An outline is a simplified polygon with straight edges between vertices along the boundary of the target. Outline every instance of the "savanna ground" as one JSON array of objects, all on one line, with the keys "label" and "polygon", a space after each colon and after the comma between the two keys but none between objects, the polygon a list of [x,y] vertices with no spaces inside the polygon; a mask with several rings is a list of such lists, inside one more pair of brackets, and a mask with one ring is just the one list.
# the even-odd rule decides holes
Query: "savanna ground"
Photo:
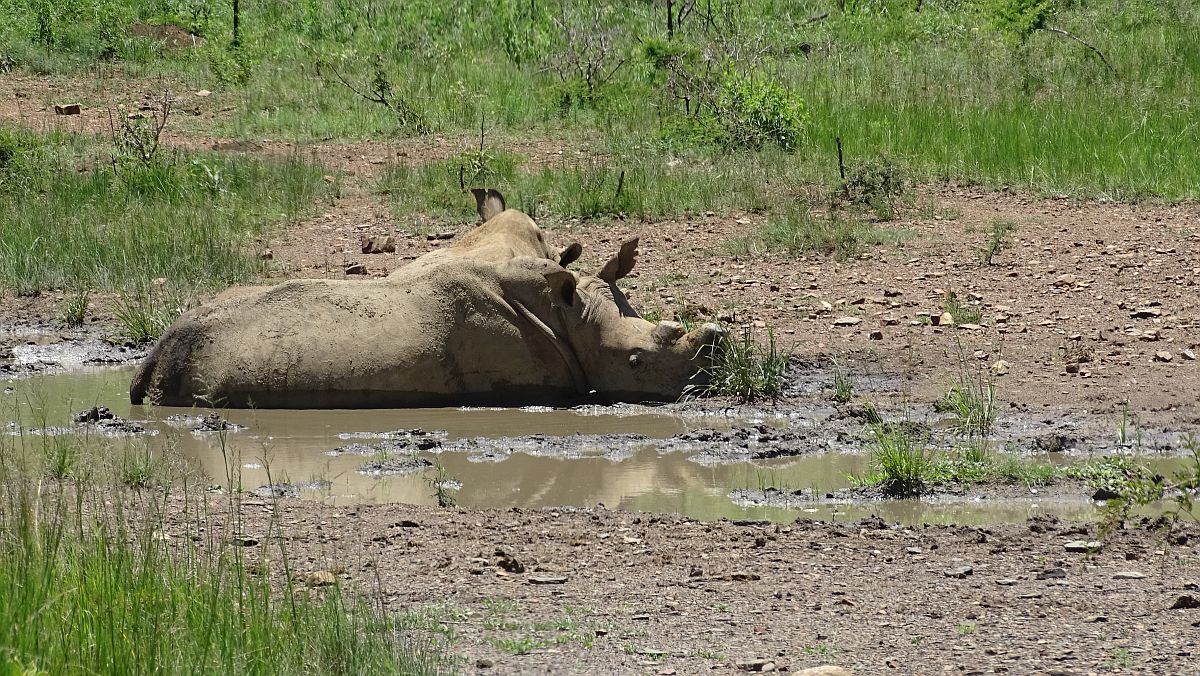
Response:
[{"label": "savanna ground", "polygon": [[[583,243],[582,269],[597,268],[627,237],[641,237],[639,267],[624,283],[634,305],[650,316],[717,319],[809,362],[837,362],[853,380],[897,376],[904,385],[867,404],[939,401],[956,382],[995,385],[998,417],[1010,411],[1050,418],[1111,415],[1115,452],[1143,451],[1125,436],[1140,426],[1183,435],[1199,426],[1200,167],[1194,105],[1200,80],[1200,11],[1191,2],[1064,0],[550,3],[243,3],[235,46],[229,5],[210,1],[53,3],[0,1],[0,326],[0,358],[16,344],[104,335],[135,343],[151,340],[180,310],[233,284],[290,277],[378,277],[472,227],[473,205],[459,185],[492,185],[536,218],[556,244]],[[200,527],[217,555],[199,577],[219,581],[227,565],[250,579],[268,549],[286,565],[265,579],[322,589],[327,576],[378,601],[357,631],[387,640],[365,657],[321,648],[330,660],[277,661],[278,672],[338,663],[345,670],[411,670],[417,642],[464,659],[421,662],[428,669],[664,673],[842,664],[862,673],[987,673],[1194,672],[1198,609],[1172,607],[1200,584],[1195,525],[1119,529],[1095,552],[1066,553],[1066,541],[1098,539],[1097,526],[1048,523],[906,530],[832,524],[739,525],[600,511],[504,512],[406,507],[318,508],[308,503],[225,501],[238,520],[171,483],[193,502],[183,510],[166,498],[138,546],[171,560]],[[14,462],[5,454],[7,554],[24,551],[40,522],[19,517],[45,497],[25,489],[46,470]],[[0,656],[19,668],[51,670],[86,660],[10,633]],[[112,480],[132,505],[162,481],[79,472],[86,463],[50,463],[61,486]],[[391,236],[396,252],[362,254],[361,239]],[[249,642],[220,665],[252,671]],[[85,658],[133,668],[118,649]],[[295,642],[310,632],[292,609]],[[993,453],[1028,452],[974,439]],[[77,103],[79,115],[59,115],[54,107]],[[51,555],[43,570],[68,578]]]}]

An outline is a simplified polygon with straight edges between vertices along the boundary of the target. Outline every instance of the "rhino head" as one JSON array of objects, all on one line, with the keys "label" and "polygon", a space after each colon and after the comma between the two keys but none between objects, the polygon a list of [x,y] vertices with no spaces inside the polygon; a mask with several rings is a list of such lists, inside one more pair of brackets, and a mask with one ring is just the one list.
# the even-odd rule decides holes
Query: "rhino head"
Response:
[{"label": "rhino head", "polygon": [[[636,260],[638,239],[624,242],[618,253],[596,274],[579,273],[568,270],[552,260],[529,257],[514,259],[508,264],[505,278],[520,285],[531,284],[548,288],[548,304],[536,303],[537,309],[520,304],[519,311],[536,315],[531,321],[542,321],[547,335],[561,346],[560,352],[568,364],[579,392],[608,400],[639,401],[675,401],[688,387],[705,385],[713,352],[725,337],[725,331],[717,324],[707,323],[689,332],[677,321],[650,322],[640,317],[615,282],[632,271]],[[514,288],[510,298],[529,297]]]}]

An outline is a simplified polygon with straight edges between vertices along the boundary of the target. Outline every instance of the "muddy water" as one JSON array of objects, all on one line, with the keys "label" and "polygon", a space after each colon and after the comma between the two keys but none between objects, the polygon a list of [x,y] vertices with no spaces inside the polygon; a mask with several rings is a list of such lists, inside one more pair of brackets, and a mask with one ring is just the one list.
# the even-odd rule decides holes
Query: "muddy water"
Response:
[{"label": "muddy water", "polygon": [[580,457],[546,457],[493,445],[486,456],[460,451],[420,454],[444,466],[445,476],[462,485],[452,493],[460,505],[486,507],[591,507],[601,503],[609,508],[679,513],[703,519],[726,517],[788,521],[800,516],[841,521],[876,514],[890,521],[975,523],[1020,520],[1042,511],[1079,519],[1093,514],[1093,505],[1085,499],[1046,499],[1037,494],[1002,500],[891,501],[871,503],[806,502],[787,509],[734,502],[730,491],[771,486],[820,494],[847,486],[847,474],[865,471],[867,458],[860,454],[834,453],[714,465],[694,462],[686,452],[659,453],[653,441],[699,427],[719,427],[747,421],[686,417],[644,407],[592,408],[579,410],[429,409],[351,411],[221,410],[223,418],[246,429],[222,434],[192,432],[190,424],[171,423],[170,416],[205,414],[207,410],[135,407],[126,403],[131,368],[96,368],[8,382],[0,398],[0,426],[16,419],[25,428],[69,425],[70,413],[98,405],[109,407],[115,415],[142,423],[151,434],[127,443],[144,443],[157,450],[172,444],[220,484],[231,470],[246,490],[283,482],[308,485],[302,494],[337,504],[385,502],[434,503],[431,467],[399,475],[370,476],[357,471],[370,458],[354,454],[331,455],[329,451],[355,442],[371,443],[369,433],[416,429],[444,431],[444,440],[575,434],[639,434],[648,438],[620,456],[606,455],[601,447]]}]

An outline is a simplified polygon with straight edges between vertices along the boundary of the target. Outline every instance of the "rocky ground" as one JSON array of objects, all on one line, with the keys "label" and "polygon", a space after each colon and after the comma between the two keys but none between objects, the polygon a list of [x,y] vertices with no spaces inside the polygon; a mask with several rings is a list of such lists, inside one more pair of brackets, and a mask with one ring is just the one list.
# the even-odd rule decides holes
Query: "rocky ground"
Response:
[{"label": "rocky ground", "polygon": [[447,648],[467,673],[632,673],[663,674],[792,671],[832,662],[859,674],[1078,674],[1109,673],[1194,674],[1200,661],[1200,527],[1190,522],[1158,529],[1148,525],[1117,532],[1101,542],[1093,526],[1063,523],[1051,516],[1003,526],[899,528],[876,518],[848,524],[731,522],[704,523],[676,516],[584,510],[509,511],[442,509],[395,505],[333,509],[295,500],[242,499],[238,526],[215,495],[208,522],[166,524],[168,536],[229,537],[232,529],[277,558],[276,542],[285,542],[298,581],[315,589],[334,582],[378,596],[416,639]]}]

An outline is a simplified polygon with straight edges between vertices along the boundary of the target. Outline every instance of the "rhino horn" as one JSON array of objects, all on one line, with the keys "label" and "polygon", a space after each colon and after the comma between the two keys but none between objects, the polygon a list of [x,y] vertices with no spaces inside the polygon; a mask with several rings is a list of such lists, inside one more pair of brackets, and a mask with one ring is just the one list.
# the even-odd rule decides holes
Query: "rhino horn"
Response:
[{"label": "rhino horn", "polygon": [[498,191],[494,189],[472,188],[471,191],[475,198],[477,203],[477,212],[482,220],[486,222],[506,209],[505,201],[503,195]]},{"label": "rhino horn", "polygon": [[638,252],[639,239],[635,237],[622,243],[618,253],[606,263],[596,276],[610,284],[614,284],[618,280],[628,275],[635,265]]}]

